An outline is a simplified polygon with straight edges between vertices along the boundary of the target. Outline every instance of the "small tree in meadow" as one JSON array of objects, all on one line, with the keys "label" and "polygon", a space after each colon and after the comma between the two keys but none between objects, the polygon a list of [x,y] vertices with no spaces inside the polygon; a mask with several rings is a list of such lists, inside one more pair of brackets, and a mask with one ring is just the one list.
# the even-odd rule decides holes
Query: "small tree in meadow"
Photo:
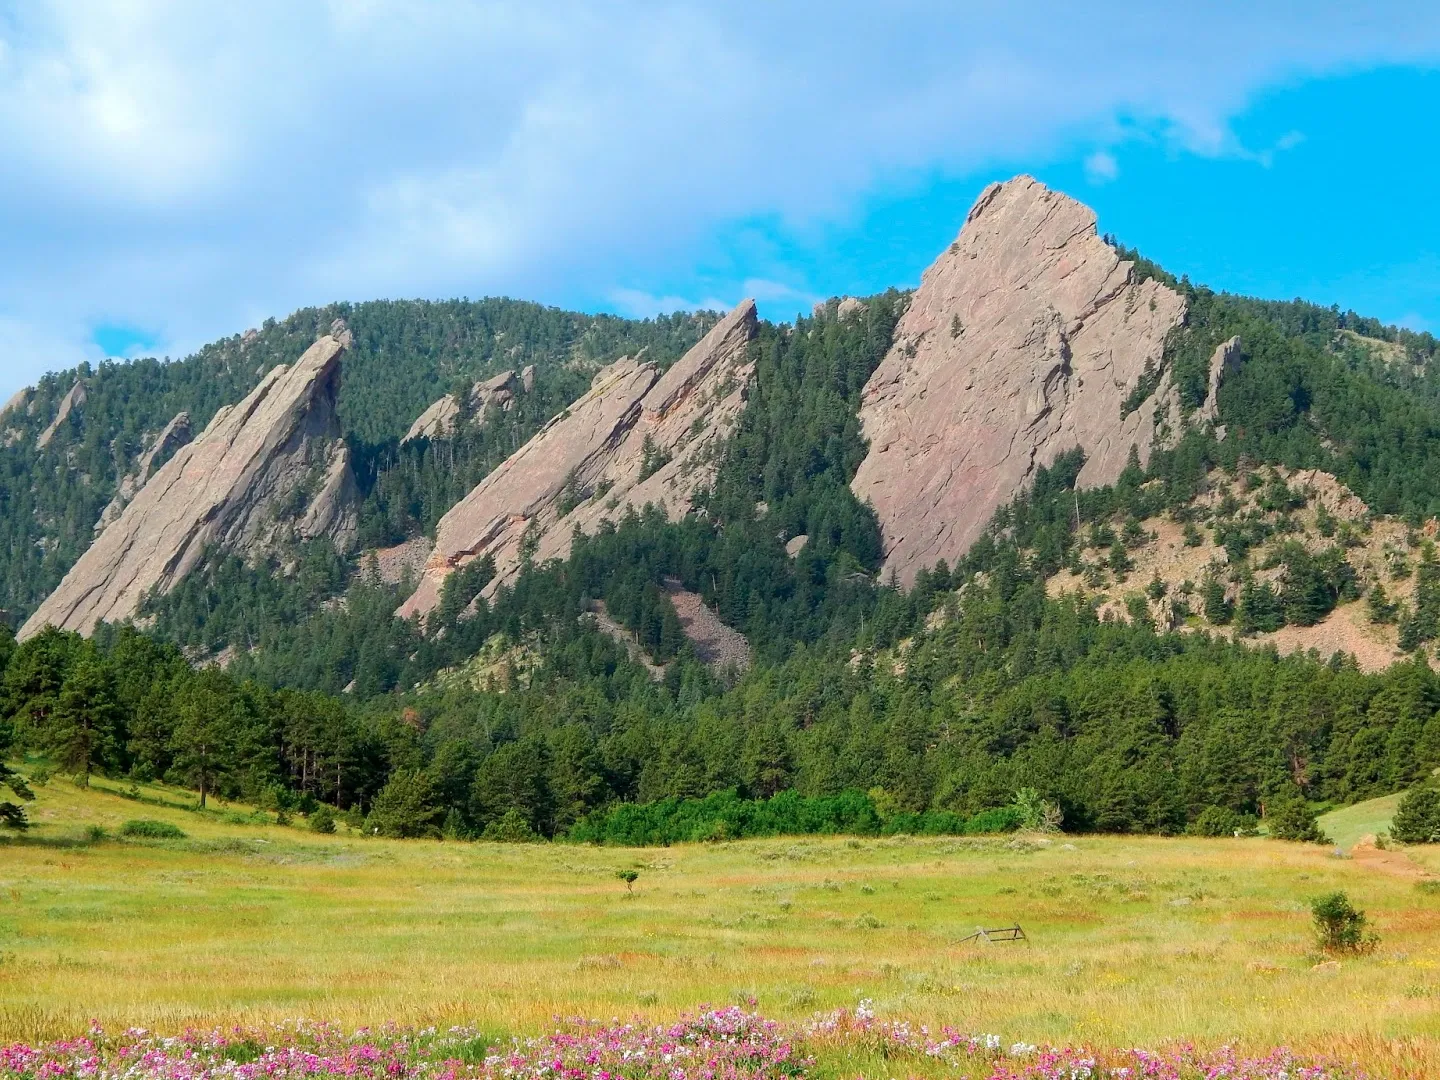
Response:
[{"label": "small tree in meadow", "polygon": [[[7,789],[18,798],[25,801],[33,800],[34,796],[23,777],[4,764],[4,759],[12,744],[14,731],[13,724],[8,720],[0,719],[0,788]],[[7,801],[0,801],[0,827],[21,830],[28,827],[28,821],[21,805]]]},{"label": "small tree in meadow", "polygon": [[1426,787],[1411,790],[1401,800],[1392,823],[1391,836],[1401,843],[1414,844],[1440,842],[1440,790]]},{"label": "small tree in meadow", "polygon": [[334,812],[327,805],[321,804],[307,816],[307,823],[310,830],[320,834],[333,834],[336,830],[336,822]]},{"label": "small tree in meadow", "polygon": [[1354,954],[1372,951],[1378,944],[1378,935],[1369,930],[1365,913],[1353,907],[1345,892],[1336,892],[1313,899],[1311,906],[1317,943],[1322,951],[1328,954],[1347,953]]},{"label": "small tree in meadow", "polygon": [[1301,842],[1328,843],[1328,839],[1317,823],[1317,816],[1299,792],[1295,792],[1272,799],[1266,818],[1271,836],[1278,839]]},{"label": "small tree in meadow", "polygon": [[395,772],[376,798],[366,821],[367,830],[374,834],[388,837],[407,838],[440,835],[437,824],[441,811],[434,806],[430,781],[421,770],[400,769]]},{"label": "small tree in meadow", "polygon": [[633,895],[633,884],[637,880],[639,875],[637,870],[631,869],[624,869],[616,872],[616,877],[625,883],[627,890],[627,895]]}]

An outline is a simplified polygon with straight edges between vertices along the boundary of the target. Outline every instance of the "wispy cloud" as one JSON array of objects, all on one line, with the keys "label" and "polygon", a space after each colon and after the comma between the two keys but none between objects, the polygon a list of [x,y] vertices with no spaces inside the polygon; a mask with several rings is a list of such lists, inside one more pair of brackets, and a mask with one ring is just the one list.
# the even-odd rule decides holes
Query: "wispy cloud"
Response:
[{"label": "wispy cloud", "polygon": [[[899,175],[973,169],[1079,141],[1107,145],[1121,115],[1164,126],[1188,153],[1234,153],[1231,118],[1259,88],[1317,73],[1440,55],[1440,12],[1393,0],[1365,6],[1310,4],[1303,19],[1276,6],[1012,6],[908,0],[882,20],[872,4],[617,0],[602,6],[571,0],[256,0],[237,6],[169,0],[0,0],[0,327],[0,390],[87,354],[87,328],[111,320],[152,328],[163,342],[203,341],[305,303],[384,296],[502,293],[655,311],[691,292],[701,305],[767,288],[744,278],[762,273],[775,303],[812,302],[804,276],[770,265],[691,273],[694,251],[725,224],[765,214],[799,226],[842,219],[867,195]],[[1119,167],[1110,149],[1093,155],[1092,179],[1112,179]],[[1289,135],[1261,155],[1287,150]]]},{"label": "wispy cloud", "polygon": [[1098,150],[1085,157],[1084,168],[1087,179],[1093,184],[1103,184],[1112,181],[1119,176],[1119,165],[1114,155],[1106,150]]}]

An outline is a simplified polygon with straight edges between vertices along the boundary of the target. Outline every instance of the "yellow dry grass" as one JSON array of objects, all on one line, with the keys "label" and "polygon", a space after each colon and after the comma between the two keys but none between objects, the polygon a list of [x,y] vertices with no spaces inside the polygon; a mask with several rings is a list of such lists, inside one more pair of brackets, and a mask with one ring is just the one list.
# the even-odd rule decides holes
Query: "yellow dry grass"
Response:
[{"label": "yellow dry grass", "polygon": [[[296,828],[232,824],[55,780],[40,791],[31,836],[0,845],[0,1039],[71,1035],[90,1021],[157,1028],[306,1016],[351,1023],[465,1021],[496,1031],[536,1031],[558,1016],[671,1016],[688,1006],[752,998],[771,1016],[794,1019],[870,997],[883,1014],[1001,1034],[1005,1039],[1152,1046],[1174,1039],[1294,1047],[1360,1057],[1383,1072],[1420,1073],[1440,1063],[1440,895],[1324,849],[1265,840],[1060,837],[1044,842],[999,840],[794,838],[653,850],[385,841],[350,835],[316,836]],[[1307,900],[1341,888],[1372,916],[1383,940],[1377,954],[1314,970]],[[84,840],[91,823],[112,830],[136,816],[170,820],[190,834],[185,841]],[[1030,934],[1030,945],[958,945],[973,928],[1017,922]],[[628,867],[640,871],[632,898],[614,874]],[[179,804],[184,793],[147,789]]]}]

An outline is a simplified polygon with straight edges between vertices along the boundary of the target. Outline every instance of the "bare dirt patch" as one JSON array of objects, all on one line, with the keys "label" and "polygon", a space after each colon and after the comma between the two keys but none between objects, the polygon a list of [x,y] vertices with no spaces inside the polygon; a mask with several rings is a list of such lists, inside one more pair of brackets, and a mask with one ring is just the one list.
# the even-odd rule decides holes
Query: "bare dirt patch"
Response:
[{"label": "bare dirt patch", "polygon": [[1376,844],[1376,836],[1366,835],[1351,848],[1350,857],[1354,862],[1370,870],[1413,879],[1422,879],[1431,877],[1428,871],[1415,862],[1403,851],[1379,848]]}]

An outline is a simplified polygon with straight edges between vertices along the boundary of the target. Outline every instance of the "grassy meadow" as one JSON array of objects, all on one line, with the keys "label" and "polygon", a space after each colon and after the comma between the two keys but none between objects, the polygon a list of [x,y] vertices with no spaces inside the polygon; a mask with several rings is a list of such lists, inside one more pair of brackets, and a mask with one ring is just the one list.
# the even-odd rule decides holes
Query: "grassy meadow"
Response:
[{"label": "grassy meadow", "polygon": [[[1271,840],[1075,836],[1046,839],[780,839],[648,850],[391,841],[242,822],[244,812],[196,814],[186,793],[151,786],[131,799],[103,780],[88,792],[57,778],[38,790],[30,834],[0,842],[0,1040],[55,1038],[80,1032],[90,1021],[175,1031],[189,1025],[317,1017],[348,1024],[464,1022],[498,1033],[540,1031],[559,1016],[672,1016],[690,1006],[754,1000],[769,1017],[796,1020],[869,997],[880,1014],[1000,1034],[1002,1039],[1115,1046],[1159,1045],[1176,1039],[1266,1047],[1280,1043],[1361,1060],[1378,1072],[1440,1072],[1440,891],[1430,891],[1421,862],[1440,872],[1440,860],[1424,852],[1379,863]],[[1383,940],[1375,955],[1315,967],[1308,898],[1336,888],[1368,911]],[[115,836],[134,817],[171,821],[188,834],[184,840],[130,840]],[[1029,944],[961,945],[964,934],[1019,921]],[[616,873],[637,870],[632,896]]]}]

